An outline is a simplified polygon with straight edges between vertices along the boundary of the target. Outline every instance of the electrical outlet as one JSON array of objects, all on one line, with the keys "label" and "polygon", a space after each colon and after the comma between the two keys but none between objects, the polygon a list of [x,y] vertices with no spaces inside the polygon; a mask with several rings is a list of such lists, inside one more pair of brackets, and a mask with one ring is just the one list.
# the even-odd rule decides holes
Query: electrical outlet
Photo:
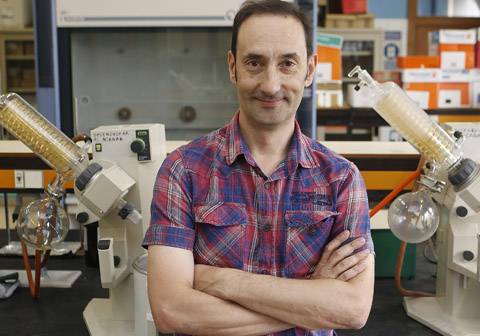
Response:
[{"label": "electrical outlet", "polygon": [[20,170],[15,170],[14,173],[15,184],[15,188],[25,188],[25,184],[24,171]]}]

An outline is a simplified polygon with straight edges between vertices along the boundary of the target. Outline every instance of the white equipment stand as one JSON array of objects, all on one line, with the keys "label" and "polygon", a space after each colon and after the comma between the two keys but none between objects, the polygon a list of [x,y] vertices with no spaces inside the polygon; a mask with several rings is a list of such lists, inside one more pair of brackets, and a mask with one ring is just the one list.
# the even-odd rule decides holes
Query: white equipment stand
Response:
[{"label": "white equipment stand", "polygon": [[[92,299],[83,312],[84,320],[91,335],[99,336],[116,335],[134,335],[138,336],[157,335],[150,312],[147,294],[146,265],[144,265],[145,273],[137,277],[136,262],[146,252],[141,245],[142,240],[150,221],[150,206],[157,172],[166,155],[166,147],[164,126],[159,124],[146,124],[142,125],[104,126],[92,130],[93,161],[102,165],[103,170],[91,178],[84,191],[74,190],[79,200],[79,212],[87,213],[89,220],[83,224],[99,220],[98,232],[99,236],[98,250],[102,287],[109,288],[109,299]],[[122,219],[116,209],[103,216],[98,216],[99,210],[95,213],[90,211],[112,195],[112,189],[118,186],[119,190],[127,190],[120,197],[142,214],[139,220]],[[113,167],[112,163],[124,171],[110,174],[109,169]],[[118,265],[114,263],[114,257],[119,257]],[[125,174],[129,175],[118,179],[118,174]],[[112,187],[104,187],[107,183],[112,183]]]},{"label": "white equipment stand", "polygon": [[[480,235],[480,173],[474,178],[467,187],[457,191],[450,185],[447,190],[439,195],[433,195],[438,204],[440,213],[440,225],[436,234],[436,242],[438,258],[437,269],[436,297],[412,298],[404,298],[404,308],[409,316],[443,335],[454,336],[480,336]],[[449,123],[453,128],[461,131],[467,137],[463,147],[464,156],[472,159],[480,164],[480,154],[478,150],[478,146],[480,135],[480,126],[476,123]]]}]

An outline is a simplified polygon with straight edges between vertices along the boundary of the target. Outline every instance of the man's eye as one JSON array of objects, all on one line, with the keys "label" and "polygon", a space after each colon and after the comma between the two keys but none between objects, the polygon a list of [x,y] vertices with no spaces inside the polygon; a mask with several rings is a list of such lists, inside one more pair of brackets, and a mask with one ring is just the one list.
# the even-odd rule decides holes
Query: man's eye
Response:
[{"label": "man's eye", "polygon": [[296,63],[292,61],[288,60],[287,60],[283,62],[282,65],[283,67],[288,68],[294,68],[296,65]]},{"label": "man's eye", "polygon": [[255,68],[261,65],[260,64],[258,61],[250,60],[252,61],[248,61],[247,64],[247,66],[251,68]]}]

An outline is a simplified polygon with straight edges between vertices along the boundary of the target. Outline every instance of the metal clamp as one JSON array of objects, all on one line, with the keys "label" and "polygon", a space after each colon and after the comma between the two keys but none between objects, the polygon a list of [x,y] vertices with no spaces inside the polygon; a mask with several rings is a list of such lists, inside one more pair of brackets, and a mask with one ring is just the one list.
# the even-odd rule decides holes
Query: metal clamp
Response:
[{"label": "metal clamp", "polygon": [[444,190],[446,186],[446,182],[442,181],[443,180],[438,180],[426,175],[420,175],[420,177],[417,182],[422,185],[426,187],[431,191],[440,193]]}]

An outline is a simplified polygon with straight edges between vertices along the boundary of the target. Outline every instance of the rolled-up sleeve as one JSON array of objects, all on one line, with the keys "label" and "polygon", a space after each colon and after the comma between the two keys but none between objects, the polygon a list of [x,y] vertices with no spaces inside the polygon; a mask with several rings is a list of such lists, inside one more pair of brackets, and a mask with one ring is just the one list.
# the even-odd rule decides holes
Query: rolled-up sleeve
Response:
[{"label": "rolled-up sleeve", "polygon": [[371,237],[370,226],[369,209],[367,192],[364,181],[357,167],[351,162],[343,180],[339,185],[337,197],[337,211],[339,212],[330,238],[333,239],[336,235],[345,230],[350,230],[350,237],[347,242],[360,237],[364,237],[366,241],[365,247],[359,250],[367,248],[374,254],[374,245]]},{"label": "rolled-up sleeve", "polygon": [[157,175],[154,187],[151,208],[151,216],[149,228],[147,230],[142,245],[146,248],[150,245],[163,245],[192,250],[194,244],[195,236],[194,223],[191,210],[192,208],[191,184],[187,169],[183,163],[180,151],[176,150],[165,159]]}]

